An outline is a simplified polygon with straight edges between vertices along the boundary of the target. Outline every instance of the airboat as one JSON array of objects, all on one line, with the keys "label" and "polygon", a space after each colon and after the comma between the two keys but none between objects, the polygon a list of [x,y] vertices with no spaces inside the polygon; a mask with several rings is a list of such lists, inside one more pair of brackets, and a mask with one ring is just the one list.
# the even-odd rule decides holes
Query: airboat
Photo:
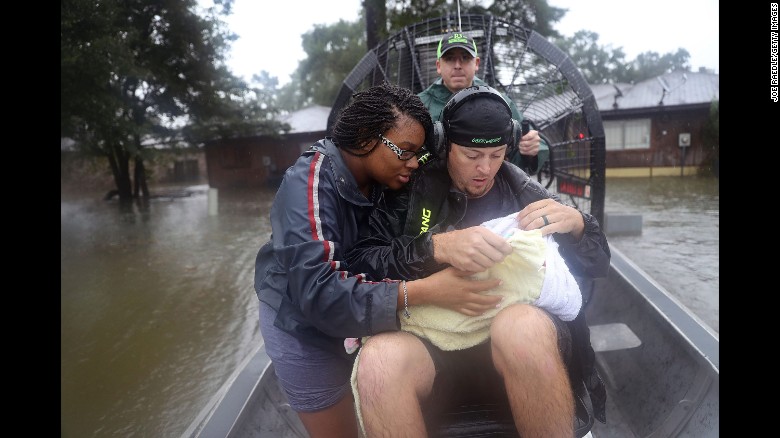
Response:
[{"label": "airboat", "polygon": [[[435,68],[437,43],[444,33],[456,28],[476,39],[481,62],[478,77],[513,98],[526,119],[530,119],[550,147],[550,160],[537,174],[538,181],[566,202],[594,215],[604,224],[605,174],[605,140],[603,126],[593,93],[574,62],[562,50],[534,31],[489,15],[448,15],[407,26],[368,52],[345,79],[332,108],[327,127],[331,128],[338,112],[355,92],[386,80],[420,92],[438,77]],[[609,276],[591,281],[584,289],[585,309],[598,370],[607,387],[606,425],[596,421],[581,430],[577,437],[719,437],[719,336],[615,247],[611,247],[612,255]],[[304,438],[308,435],[277,384],[272,364],[261,343],[204,408],[183,436],[189,438]],[[461,405],[430,434],[445,437],[486,436],[519,436],[502,406]]]}]

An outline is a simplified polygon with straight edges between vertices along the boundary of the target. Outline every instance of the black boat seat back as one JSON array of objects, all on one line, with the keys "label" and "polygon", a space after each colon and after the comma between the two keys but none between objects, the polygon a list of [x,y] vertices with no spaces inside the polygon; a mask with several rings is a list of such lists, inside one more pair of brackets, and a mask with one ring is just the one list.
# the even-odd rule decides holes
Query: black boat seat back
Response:
[{"label": "black boat seat back", "polygon": [[[432,413],[430,407],[426,407],[427,411],[424,417],[431,420],[427,425],[428,435],[433,438],[500,437],[520,437],[514,423],[509,403],[503,388],[499,388],[491,393],[485,393],[472,397],[459,399]],[[579,389],[575,391],[575,402],[576,412],[574,426],[574,437],[581,438],[591,430],[594,420],[590,399],[584,385],[580,384]]]}]

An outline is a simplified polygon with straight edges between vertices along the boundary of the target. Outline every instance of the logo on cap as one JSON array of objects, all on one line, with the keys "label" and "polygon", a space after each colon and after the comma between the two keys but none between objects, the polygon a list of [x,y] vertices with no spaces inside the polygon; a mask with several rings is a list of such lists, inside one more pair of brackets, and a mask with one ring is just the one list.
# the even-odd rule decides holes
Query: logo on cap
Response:
[{"label": "logo on cap", "polygon": [[440,40],[437,50],[437,59],[441,57],[448,49],[455,47],[459,47],[465,49],[473,56],[477,57],[477,49],[476,42],[465,34],[457,32],[452,32]]},{"label": "logo on cap", "polygon": [[471,142],[475,144],[488,144],[497,143],[501,141],[501,137],[496,137],[494,138],[473,138],[472,137]]},{"label": "logo on cap", "polygon": [[468,38],[461,34],[457,33],[450,37],[447,41],[448,44],[451,44],[459,42],[464,43],[468,43]]}]

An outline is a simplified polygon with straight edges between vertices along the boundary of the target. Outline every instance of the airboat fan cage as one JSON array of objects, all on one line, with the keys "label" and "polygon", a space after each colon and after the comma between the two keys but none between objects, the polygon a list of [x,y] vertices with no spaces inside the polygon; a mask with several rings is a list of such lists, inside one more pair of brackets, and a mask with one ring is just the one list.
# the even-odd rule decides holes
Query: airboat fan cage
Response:
[{"label": "airboat fan cage", "polygon": [[[477,76],[493,87],[504,92],[512,98],[526,119],[530,119],[550,146],[550,160],[538,174],[539,181],[566,202],[594,215],[603,224],[605,188],[605,141],[603,125],[592,91],[577,67],[565,53],[538,33],[490,15],[461,15],[460,20],[461,31],[475,39],[481,61]],[[439,78],[435,65],[438,43],[443,34],[458,29],[458,15],[446,15],[405,27],[375,47],[362,58],[344,81],[329,115],[327,130],[329,134],[337,116],[353,93],[385,81],[410,88],[417,94]]]}]

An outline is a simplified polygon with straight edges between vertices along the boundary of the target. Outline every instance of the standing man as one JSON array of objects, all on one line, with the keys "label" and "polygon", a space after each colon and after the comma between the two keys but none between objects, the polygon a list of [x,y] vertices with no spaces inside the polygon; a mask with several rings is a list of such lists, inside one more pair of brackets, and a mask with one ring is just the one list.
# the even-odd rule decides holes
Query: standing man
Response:
[{"label": "standing man", "polygon": [[[524,230],[541,229],[543,235],[552,235],[571,272],[578,277],[605,277],[609,267],[610,253],[606,238],[595,217],[562,203],[519,168],[504,161],[508,143],[512,144],[514,121],[508,103],[498,91],[488,86],[473,86],[458,92],[443,108],[444,141],[435,148],[437,159],[418,169],[405,189],[385,192],[384,203],[373,210],[369,221],[361,226],[360,239],[346,255],[352,271],[366,274],[368,279],[397,278],[422,278],[449,266],[471,272],[481,272],[504,259],[497,236],[478,224],[517,212],[517,227]],[[518,433],[525,438],[567,438],[586,435],[595,418],[605,423],[605,388],[595,368],[594,357],[582,308],[573,321],[564,321],[542,308],[527,304],[511,304],[501,309],[492,320],[489,339],[473,347],[447,351],[412,333],[392,330],[371,336],[362,348],[355,376],[366,436],[426,436],[426,420],[432,406],[492,388],[505,389]],[[594,410],[575,410],[575,393],[584,397],[583,387],[589,395]],[[398,312],[400,318],[408,317],[409,307],[418,304],[416,293],[409,292]],[[484,313],[464,303],[462,313],[477,316]]]},{"label": "standing man", "polygon": [[[437,72],[441,77],[418,95],[429,110],[433,121],[441,121],[442,109],[453,94],[467,87],[474,85],[489,85],[476,76],[480,63],[476,42],[470,37],[464,33],[456,32],[450,32],[441,39],[438,46],[436,64]],[[509,148],[507,152],[508,160],[531,175],[535,175],[549,158],[549,148],[547,144],[542,142],[536,130],[531,130],[518,141],[517,148]],[[513,100],[504,94],[505,99],[511,108],[513,118],[519,122],[524,120]]]}]

